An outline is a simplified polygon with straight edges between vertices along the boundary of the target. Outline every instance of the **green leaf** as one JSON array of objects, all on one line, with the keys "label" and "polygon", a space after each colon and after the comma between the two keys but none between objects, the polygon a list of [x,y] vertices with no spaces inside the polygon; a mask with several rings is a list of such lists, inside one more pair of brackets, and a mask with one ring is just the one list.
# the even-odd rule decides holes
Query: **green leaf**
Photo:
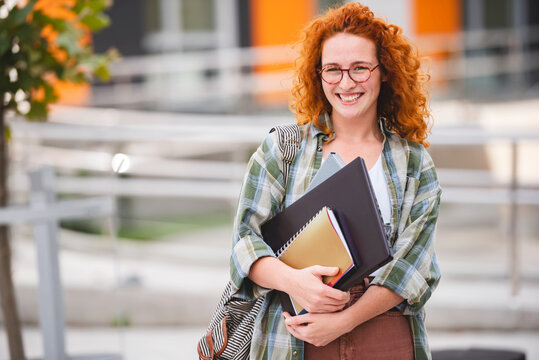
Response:
[{"label": "green leaf", "polygon": [[15,82],[11,82],[6,74],[1,74],[0,77],[0,92],[3,93],[14,93],[20,88],[19,81]]},{"label": "green leaf", "polygon": [[90,12],[96,13],[101,12],[112,5],[112,0],[88,0],[83,2],[81,1],[77,2],[72,9],[76,13],[78,14]]},{"label": "green leaf", "polygon": [[[4,72],[0,73],[0,94],[7,92],[8,92],[8,87],[10,83],[10,80],[8,75]],[[2,101],[4,100],[2,99],[1,99]]]},{"label": "green leaf", "polygon": [[39,24],[40,28],[50,25],[53,29],[59,32],[66,31],[70,23],[63,19],[59,18],[53,18],[42,13],[42,11],[34,11],[34,17],[33,22]]},{"label": "green leaf", "polygon": [[80,60],[80,64],[81,66],[91,68],[92,71],[103,63],[107,61],[107,57],[102,55],[89,55]]},{"label": "green leaf", "polygon": [[112,1],[110,0],[87,0],[85,4],[86,7],[92,10],[96,13],[104,11],[104,10],[112,5]]},{"label": "green leaf", "polygon": [[107,15],[103,14],[94,14],[83,17],[80,21],[84,24],[91,30],[94,32],[99,30],[110,25],[110,19]]},{"label": "green leaf", "polygon": [[10,124],[4,124],[4,135],[7,142],[9,142],[12,138],[12,134],[11,129],[9,125]]},{"label": "green leaf", "polygon": [[26,6],[20,9],[16,6],[10,11],[7,18],[2,21],[6,21],[5,26],[8,27],[15,27],[22,24],[26,21],[27,16],[31,13],[37,0],[30,0]]},{"label": "green leaf", "polygon": [[94,55],[86,58],[81,61],[80,65],[88,68],[91,73],[104,82],[109,81],[111,76],[108,67],[108,65],[112,58],[117,55],[117,51],[111,51],[106,55]]},{"label": "green leaf", "polygon": [[70,81],[74,83],[83,83],[88,81],[88,80],[84,73],[80,71],[76,68],[71,67],[67,67],[65,68],[64,68],[60,78],[59,79]]},{"label": "green leaf", "polygon": [[18,27],[17,28],[15,32],[16,36],[19,41],[19,45],[29,42],[41,37],[41,29],[36,26],[32,24],[25,23]]},{"label": "green leaf", "polygon": [[46,82],[43,86],[45,91],[45,96],[44,100],[47,104],[48,103],[54,102],[58,100],[58,96],[56,92],[55,91],[53,86],[47,83]]},{"label": "green leaf", "polygon": [[39,83],[39,78],[36,78],[32,76],[27,72],[19,72],[19,75],[17,83],[18,87],[26,92],[26,91],[30,91],[30,89],[38,87]]},{"label": "green leaf", "polygon": [[59,46],[67,51],[68,55],[75,55],[80,49],[80,45],[79,47],[78,40],[79,36],[73,36],[73,35],[75,31],[70,31],[72,32],[66,32],[60,33],[56,39],[56,42]]},{"label": "green leaf", "polygon": [[94,70],[94,74],[102,81],[109,81],[111,76],[107,66],[105,65],[101,65]]},{"label": "green leaf", "polygon": [[75,83],[85,83],[89,81],[89,79],[85,73],[79,71],[75,73],[76,74],[72,77],[72,81]]},{"label": "green leaf", "polygon": [[0,37],[0,56],[3,56],[6,52],[11,51],[11,44],[8,38]]},{"label": "green leaf", "polygon": [[76,1],[71,9],[71,10],[77,14],[81,14],[79,13],[86,7],[85,2],[80,1]]},{"label": "green leaf", "polygon": [[26,115],[27,119],[41,120],[45,120],[47,117],[48,112],[47,109],[47,103],[43,101],[32,101],[31,104],[30,110]]}]

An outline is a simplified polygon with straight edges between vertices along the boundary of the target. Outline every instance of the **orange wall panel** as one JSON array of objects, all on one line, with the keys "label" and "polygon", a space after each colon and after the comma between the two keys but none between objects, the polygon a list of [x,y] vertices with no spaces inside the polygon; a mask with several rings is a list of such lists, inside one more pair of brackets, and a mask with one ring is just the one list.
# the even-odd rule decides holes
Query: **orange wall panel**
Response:
[{"label": "orange wall panel", "polygon": [[414,15],[415,30],[416,34],[437,33],[450,33],[458,31],[461,29],[461,9],[459,0],[413,0],[414,11],[412,12]]},{"label": "orange wall panel", "polygon": [[274,45],[289,44],[298,40],[300,31],[312,18],[314,14],[314,5],[312,0],[255,0],[250,3],[251,19],[251,30],[252,46],[269,46]]},{"label": "orange wall panel", "polygon": [[[415,34],[419,36],[431,34],[453,34],[462,30],[462,21],[461,0],[412,0],[412,13]],[[431,61],[435,61],[443,67],[447,66],[446,60],[451,56],[444,43],[438,43],[430,41],[428,51],[420,49],[420,54]],[[437,77],[436,80],[431,80],[431,84],[435,84],[435,86],[441,89],[447,84],[446,80],[442,77]],[[443,74],[446,70],[439,68],[438,70]]]},{"label": "orange wall panel", "polygon": [[[300,32],[315,15],[315,8],[316,2],[312,0],[253,0],[250,2],[251,32],[251,46],[263,46],[286,45],[292,44],[299,40]],[[256,97],[258,101],[267,105],[275,104],[280,105],[287,102],[289,94],[289,90],[285,89],[271,93],[258,94]],[[293,68],[293,63],[288,64],[264,65],[255,67],[255,72],[259,74],[270,74],[277,71],[291,71]],[[262,83],[257,86],[264,89],[264,84]]]}]

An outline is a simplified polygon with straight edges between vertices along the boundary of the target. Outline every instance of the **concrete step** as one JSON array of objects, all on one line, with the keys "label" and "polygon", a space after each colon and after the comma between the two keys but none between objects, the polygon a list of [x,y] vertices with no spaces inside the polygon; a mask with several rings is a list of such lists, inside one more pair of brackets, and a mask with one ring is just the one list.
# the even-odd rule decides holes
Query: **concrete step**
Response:
[{"label": "concrete step", "polygon": [[426,306],[427,315],[426,324],[430,329],[449,330],[539,330],[539,287],[537,283],[529,281],[523,282],[519,295],[511,296],[510,285],[508,281],[486,280],[463,280],[449,279],[441,282]]}]

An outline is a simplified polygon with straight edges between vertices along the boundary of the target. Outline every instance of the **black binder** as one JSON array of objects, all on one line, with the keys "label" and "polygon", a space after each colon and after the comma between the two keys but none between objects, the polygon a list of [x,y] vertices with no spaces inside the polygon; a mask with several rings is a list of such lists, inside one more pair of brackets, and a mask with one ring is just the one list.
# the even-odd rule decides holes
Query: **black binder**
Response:
[{"label": "black binder", "polygon": [[377,269],[393,259],[390,245],[384,230],[384,225],[365,164],[362,158],[358,157],[309,192],[304,195],[287,208],[266,222],[261,227],[262,237],[275,253],[325,205],[336,211],[338,220],[346,230],[345,236],[359,256],[359,263],[354,259],[355,265],[354,270],[350,272],[346,278],[338,282],[335,287],[346,291]]}]

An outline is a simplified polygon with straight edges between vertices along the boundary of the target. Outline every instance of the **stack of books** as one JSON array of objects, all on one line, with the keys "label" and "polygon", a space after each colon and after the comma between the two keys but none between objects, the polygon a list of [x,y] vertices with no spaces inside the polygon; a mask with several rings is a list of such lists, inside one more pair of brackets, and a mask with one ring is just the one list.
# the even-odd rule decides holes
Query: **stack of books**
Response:
[{"label": "stack of books", "polygon": [[[299,269],[314,265],[330,266],[339,268],[338,274],[332,277],[324,277],[323,281],[328,285],[346,291],[377,269],[392,260],[391,248],[385,233],[383,223],[376,199],[364,161],[360,156],[345,166],[336,154],[330,154],[324,162],[304,195],[283,211],[262,225],[262,237],[272,248],[281,261],[294,268]],[[301,306],[287,294],[279,292],[283,310],[295,315],[306,312]]]}]

